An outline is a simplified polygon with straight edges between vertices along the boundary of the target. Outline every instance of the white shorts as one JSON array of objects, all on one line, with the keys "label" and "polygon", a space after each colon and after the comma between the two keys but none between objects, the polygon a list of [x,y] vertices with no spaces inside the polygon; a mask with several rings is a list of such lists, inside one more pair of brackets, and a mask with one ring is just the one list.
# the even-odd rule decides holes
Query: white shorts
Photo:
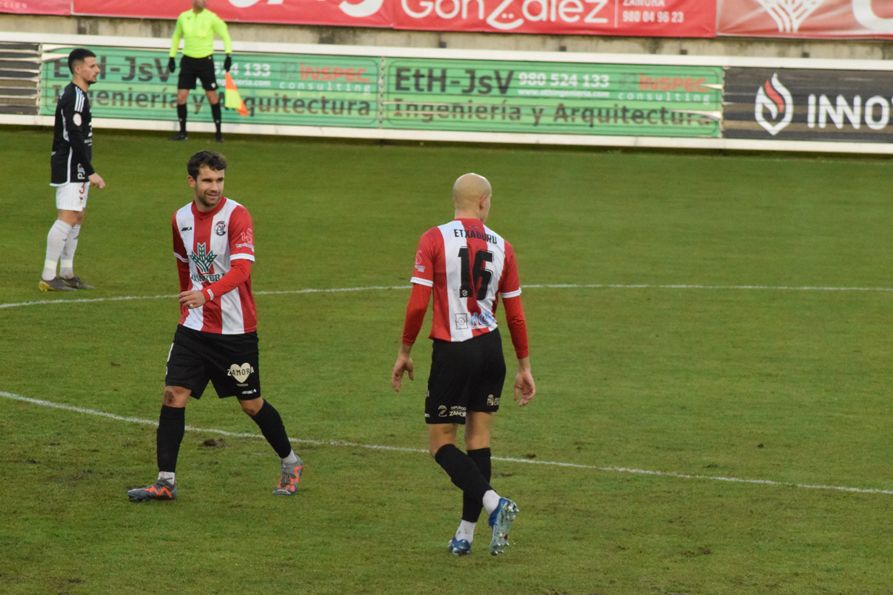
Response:
[{"label": "white shorts", "polygon": [[86,207],[90,184],[90,181],[81,183],[72,183],[62,184],[56,187],[56,208],[60,210],[79,211],[83,211]]}]

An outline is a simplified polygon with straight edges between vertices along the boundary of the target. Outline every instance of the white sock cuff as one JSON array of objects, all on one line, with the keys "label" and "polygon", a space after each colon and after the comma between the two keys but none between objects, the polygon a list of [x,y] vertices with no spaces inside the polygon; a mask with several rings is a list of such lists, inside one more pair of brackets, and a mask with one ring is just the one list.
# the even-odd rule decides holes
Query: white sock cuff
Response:
[{"label": "white sock cuff", "polygon": [[456,532],[455,537],[458,539],[464,539],[470,542],[474,541],[473,540],[476,523],[471,522],[463,520],[461,520]]},{"label": "white sock cuff", "polygon": [[296,454],[293,449],[288,456],[282,459],[282,464],[287,465],[298,465],[302,462],[300,458]]},{"label": "white sock cuff", "polygon": [[488,514],[493,512],[499,505],[500,497],[493,489],[486,491],[483,497],[483,505],[486,510]]}]

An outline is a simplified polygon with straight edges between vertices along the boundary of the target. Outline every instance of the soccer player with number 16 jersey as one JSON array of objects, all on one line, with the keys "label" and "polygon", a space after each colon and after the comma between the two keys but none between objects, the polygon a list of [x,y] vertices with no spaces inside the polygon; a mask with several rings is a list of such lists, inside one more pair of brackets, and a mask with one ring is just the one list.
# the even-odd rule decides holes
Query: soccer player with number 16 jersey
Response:
[{"label": "soccer player with number 16 jersey", "polygon": [[[508,544],[508,533],[519,510],[512,500],[500,496],[490,485],[491,471],[490,432],[493,414],[498,410],[506,369],[495,313],[499,295],[503,298],[509,328],[519,367],[514,384],[514,396],[519,405],[526,405],[536,394],[528,353],[527,336],[518,272],[512,245],[484,224],[490,211],[492,190],[487,178],[471,173],[458,178],[453,187],[455,217],[452,221],[428,230],[420,239],[412,279],[412,292],[407,309],[401,346],[392,373],[392,387],[399,392],[404,372],[414,378],[411,351],[433,293],[433,352],[425,408],[430,453],[464,494],[462,520],[447,549],[455,555],[470,554],[476,522],[483,507],[487,510],[491,531],[490,554],[501,554]],[[456,448],[456,431],[459,424],[464,424],[467,453]]]}]

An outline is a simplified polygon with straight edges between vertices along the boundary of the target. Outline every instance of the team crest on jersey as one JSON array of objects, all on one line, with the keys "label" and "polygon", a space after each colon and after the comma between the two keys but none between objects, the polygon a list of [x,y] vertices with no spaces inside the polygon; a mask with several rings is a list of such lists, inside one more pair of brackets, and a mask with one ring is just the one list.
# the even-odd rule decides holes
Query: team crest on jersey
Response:
[{"label": "team crest on jersey", "polygon": [[248,377],[256,370],[247,362],[240,365],[235,364],[231,364],[228,370],[227,375],[234,378],[239,384],[244,384]]},{"label": "team crest on jersey", "polygon": [[210,274],[210,269],[216,257],[213,251],[208,251],[205,242],[197,244],[194,252],[190,254],[190,258],[196,266],[200,275],[206,275]]},{"label": "team crest on jersey", "polygon": [[223,221],[219,221],[215,226],[215,231],[216,235],[220,236],[224,236],[226,233],[226,223]]}]

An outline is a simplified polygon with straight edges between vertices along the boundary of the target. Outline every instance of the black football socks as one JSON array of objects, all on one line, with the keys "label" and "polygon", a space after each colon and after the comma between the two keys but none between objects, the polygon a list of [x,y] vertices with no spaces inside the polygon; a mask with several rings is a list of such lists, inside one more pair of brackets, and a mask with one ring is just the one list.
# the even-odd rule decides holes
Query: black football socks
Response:
[{"label": "black football socks", "polygon": [[187,108],[186,104],[180,105],[179,103],[177,106],[177,114],[180,127],[180,131],[182,134],[186,134]]},{"label": "black football socks", "polygon": [[[491,476],[491,452],[490,448],[481,448],[483,449],[468,450],[467,455],[475,464],[480,471],[483,478],[489,483]],[[462,520],[474,523],[478,520],[483,506],[480,498],[472,498],[463,492],[463,507]]]},{"label": "black football socks", "polygon": [[176,408],[163,405],[160,412],[159,423],[156,434],[157,460],[159,472],[175,472],[179,449],[185,432],[185,408]]},{"label": "black football socks", "polygon": [[441,447],[435,455],[435,461],[447,472],[453,484],[461,489],[465,497],[481,503],[484,495],[491,488],[481,471],[473,460],[454,445],[448,444]]},{"label": "black football socks", "polygon": [[292,450],[283,422],[279,413],[268,401],[265,401],[258,413],[252,417],[266,439],[280,458],[284,459],[289,456]]},{"label": "black football socks", "polygon": [[215,104],[211,104],[212,115],[216,130],[217,135],[221,133],[221,123],[222,119],[220,102]]}]

